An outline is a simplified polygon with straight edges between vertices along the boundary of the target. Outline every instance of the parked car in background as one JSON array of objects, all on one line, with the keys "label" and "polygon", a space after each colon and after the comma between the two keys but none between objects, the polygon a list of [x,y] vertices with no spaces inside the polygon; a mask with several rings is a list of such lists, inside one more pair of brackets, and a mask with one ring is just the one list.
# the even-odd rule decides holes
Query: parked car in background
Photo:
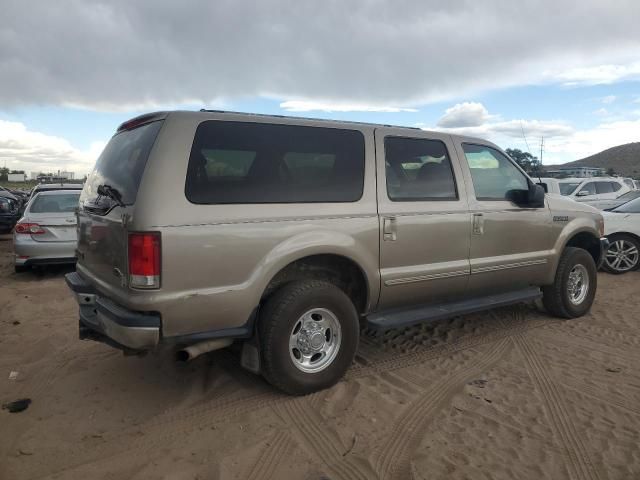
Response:
[{"label": "parked car in background", "polygon": [[14,240],[15,272],[24,271],[30,267],[51,264],[75,263],[75,252],[77,243],[76,222],[76,211],[78,207],[80,191],[66,190],[57,190],[37,193],[28,203],[22,217],[14,227]]},{"label": "parked car in background", "polygon": [[21,215],[20,205],[21,205],[19,201],[8,197],[0,196],[0,234],[10,233],[17,222]]},{"label": "parked car in background", "polygon": [[609,240],[610,244],[606,252],[603,268],[610,273],[619,274],[635,270],[640,266],[640,196],[611,210],[603,212],[605,223],[605,234]]},{"label": "parked car in background", "polygon": [[542,178],[534,177],[534,181],[542,186],[545,191],[545,193],[552,194],[562,195],[560,187],[560,181],[555,178],[550,178],[540,177]]},{"label": "parked car in background", "polygon": [[632,190],[625,193],[614,199],[601,200],[597,200],[588,202],[588,204],[602,210],[607,210],[612,209],[632,200],[636,198],[640,197],[640,190]]},{"label": "parked car in background", "polygon": [[613,199],[631,190],[625,182],[616,177],[594,177],[590,178],[573,178],[559,179],[559,183],[561,194],[579,202],[590,204],[594,201]]},{"label": "parked car in background", "polygon": [[640,181],[638,180],[633,180],[634,184],[636,190],[640,190]]},{"label": "parked car in background", "polygon": [[43,191],[69,190],[76,190],[81,191],[83,187],[83,184],[75,183],[70,183],[66,184],[60,183],[51,183],[49,184],[38,184],[32,189],[30,193],[30,197],[32,197],[36,194]]},{"label": "parked car in background", "polygon": [[636,186],[634,181],[632,178],[624,177],[620,177],[621,180],[632,190],[636,190]]},{"label": "parked car in background", "polygon": [[204,111],[200,112],[159,112],[138,117],[122,124],[103,151],[82,192],[78,220],[78,264],[65,278],[79,304],[80,338],[102,341],[131,353],[169,347],[184,359],[231,344],[235,340],[242,342],[242,365],[290,394],[305,394],[334,385],[351,365],[358,346],[360,326],[386,330],[540,298],[550,314],[566,318],[582,317],[591,307],[597,287],[597,268],[603,256],[603,218],[597,209],[545,192],[496,145],[480,139],[400,127],[300,118]]}]

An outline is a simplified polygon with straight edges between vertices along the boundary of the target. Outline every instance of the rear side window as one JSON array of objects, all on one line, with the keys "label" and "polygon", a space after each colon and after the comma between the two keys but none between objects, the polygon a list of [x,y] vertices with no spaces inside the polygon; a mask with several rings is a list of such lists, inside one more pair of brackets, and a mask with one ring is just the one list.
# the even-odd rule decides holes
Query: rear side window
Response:
[{"label": "rear side window", "polygon": [[353,202],[361,199],[364,182],[364,137],[359,131],[316,127],[239,122],[205,121],[198,126],[190,156],[185,188],[187,200],[197,204],[219,204],[325,202]]},{"label": "rear side window", "polygon": [[40,194],[35,197],[29,209],[29,213],[73,213],[78,206],[79,202],[80,192],[76,193],[51,195]]},{"label": "rear side window", "polygon": [[125,130],[113,136],[98,159],[95,168],[88,178],[81,196],[81,202],[94,201],[98,196],[97,190],[99,185],[108,185],[116,189],[120,194],[124,204],[130,205],[135,203],[136,196],[149,154],[163,122],[157,121],[131,130]]},{"label": "rear side window", "polygon": [[602,194],[611,193],[615,191],[614,186],[618,185],[613,182],[596,182],[596,193],[598,194]]},{"label": "rear side window", "polygon": [[451,163],[444,143],[436,140],[396,137],[385,137],[385,144],[386,184],[388,196],[393,201],[448,200],[456,200],[458,197]]}]

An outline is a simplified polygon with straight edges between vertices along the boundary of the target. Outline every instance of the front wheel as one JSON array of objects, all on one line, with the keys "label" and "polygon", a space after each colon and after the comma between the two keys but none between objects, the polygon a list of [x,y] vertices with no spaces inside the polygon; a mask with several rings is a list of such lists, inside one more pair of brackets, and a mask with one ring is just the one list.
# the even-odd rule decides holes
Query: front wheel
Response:
[{"label": "front wheel", "polygon": [[546,310],[554,316],[565,318],[574,318],[582,316],[589,311],[594,300],[597,286],[597,272],[595,261],[587,251],[579,248],[567,247],[562,254],[556,272],[554,283],[543,288],[543,303]]},{"label": "front wheel", "polygon": [[635,238],[629,235],[623,234],[614,234],[609,237],[610,244],[605,254],[605,260],[602,268],[608,272],[614,274],[621,274],[637,269],[640,264],[640,242]]},{"label": "front wheel", "polygon": [[353,360],[358,345],[359,333],[358,315],[353,304],[344,292],[331,283],[317,280],[308,280],[291,283],[283,287],[270,297],[261,310],[258,329],[260,337],[263,375],[270,383],[289,394],[304,395],[333,385],[343,376]]}]

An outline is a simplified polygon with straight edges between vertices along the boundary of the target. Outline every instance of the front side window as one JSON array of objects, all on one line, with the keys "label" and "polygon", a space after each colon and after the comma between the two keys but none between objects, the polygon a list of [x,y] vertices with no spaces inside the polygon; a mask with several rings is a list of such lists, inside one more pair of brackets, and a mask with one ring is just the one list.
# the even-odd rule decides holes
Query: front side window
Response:
[{"label": "front side window", "polygon": [[622,186],[620,183],[616,182],[610,182],[612,187],[612,191],[615,192],[619,191],[622,187]]},{"label": "front side window", "polygon": [[596,186],[594,182],[590,182],[586,184],[579,190],[578,195],[579,196],[596,195]]},{"label": "front side window", "polygon": [[327,128],[274,124],[214,121],[205,121],[198,126],[190,156],[185,188],[187,200],[197,204],[243,204],[311,202],[353,202],[361,199],[364,182],[364,137],[359,131]]},{"label": "front side window", "polygon": [[389,198],[393,201],[448,200],[458,200],[457,191],[451,163],[444,142],[434,140],[398,137],[385,137],[385,144],[386,185]]},{"label": "front side window", "polygon": [[504,155],[496,149],[483,145],[463,144],[463,148],[470,170],[477,200],[511,200],[514,191],[528,190],[529,186],[526,176]]}]

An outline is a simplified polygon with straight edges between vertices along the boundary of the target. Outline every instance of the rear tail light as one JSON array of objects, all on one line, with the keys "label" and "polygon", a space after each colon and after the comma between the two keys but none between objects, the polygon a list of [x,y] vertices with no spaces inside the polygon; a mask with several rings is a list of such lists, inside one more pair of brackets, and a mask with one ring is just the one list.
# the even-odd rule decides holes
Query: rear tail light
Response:
[{"label": "rear tail light", "polygon": [[46,232],[36,223],[19,223],[15,225],[15,233],[20,234],[29,234],[34,235],[39,234],[43,234]]},{"label": "rear tail light", "polygon": [[161,262],[161,241],[159,232],[153,232],[151,233],[130,233],[128,239],[129,286],[134,288],[149,289],[160,288]]}]

